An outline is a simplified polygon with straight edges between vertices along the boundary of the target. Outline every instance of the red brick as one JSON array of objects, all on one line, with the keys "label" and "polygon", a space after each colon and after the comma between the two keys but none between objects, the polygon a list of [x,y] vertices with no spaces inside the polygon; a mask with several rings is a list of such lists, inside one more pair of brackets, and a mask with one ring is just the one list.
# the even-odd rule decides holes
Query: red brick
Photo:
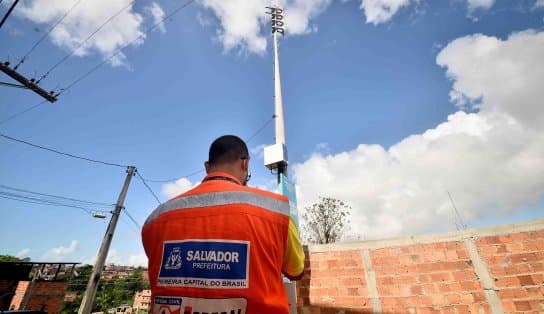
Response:
[{"label": "red brick", "polygon": [[435,306],[440,307],[449,303],[445,297],[441,294],[433,294],[435,295],[431,295],[432,304]]},{"label": "red brick", "polygon": [[434,286],[435,285],[429,284],[426,284],[422,285],[422,286],[425,293],[425,294],[429,295],[427,294],[432,294],[436,292],[436,290]]},{"label": "red brick", "polygon": [[534,263],[529,263],[530,268],[532,272],[543,272],[544,270],[544,263],[538,262],[532,262]]},{"label": "red brick", "polygon": [[426,296],[421,296],[417,298],[413,298],[416,300],[416,304],[414,305],[418,305],[431,306],[432,304],[432,299],[430,297]]},{"label": "red brick", "polygon": [[471,291],[478,290],[480,289],[480,285],[478,282],[472,281],[464,281],[459,283],[464,291]]},{"label": "red brick", "polygon": [[514,296],[514,289],[503,289],[498,291],[498,294],[501,299],[512,299]]},{"label": "red brick", "polygon": [[498,287],[515,287],[519,285],[519,280],[517,277],[513,276],[511,277],[507,277],[497,278],[499,279],[495,282]]},{"label": "red brick", "polygon": [[451,279],[451,274],[449,273],[438,273],[436,274],[431,274],[431,280],[435,282],[443,282],[450,281]]},{"label": "red brick", "polygon": [[531,306],[529,302],[527,301],[516,301],[514,302],[515,306],[515,309],[518,311],[529,311],[531,310]]},{"label": "red brick", "polygon": [[532,278],[536,285],[540,285],[544,284],[544,275],[542,274],[534,274],[533,273]]},{"label": "red brick", "polygon": [[418,278],[418,282],[422,283],[426,283],[431,282],[431,278],[430,275],[424,274],[423,275],[419,275]]},{"label": "red brick", "polygon": [[414,295],[420,295],[422,294],[422,290],[421,286],[412,286],[410,290],[411,290],[411,294]]},{"label": "red brick", "polygon": [[469,307],[468,305],[458,305],[456,306],[455,306],[457,313],[458,314],[470,314]]},{"label": "red brick", "polygon": [[538,298],[542,297],[542,296],[541,292],[540,292],[538,287],[528,287],[526,290],[529,297],[534,297]]},{"label": "red brick", "polygon": [[512,313],[516,311],[516,308],[514,302],[510,301],[503,301],[502,304],[504,309],[506,313]]},{"label": "red brick", "polygon": [[449,292],[450,290],[450,285],[448,284],[439,284],[438,287],[439,289],[438,290],[443,293],[445,292]]},{"label": "red brick", "polygon": [[442,307],[442,314],[456,314],[455,309],[453,306],[445,306],[447,307]]},{"label": "red brick", "polygon": [[471,293],[474,300],[474,302],[485,302],[486,300],[485,296],[483,292],[475,292]]},{"label": "red brick", "polygon": [[522,276],[518,276],[519,281],[522,286],[530,286],[535,285],[535,283],[530,275],[526,275]]},{"label": "red brick", "polygon": [[460,303],[461,299],[460,295],[456,294],[450,294],[448,295],[447,296],[448,300],[450,304],[456,304]]}]

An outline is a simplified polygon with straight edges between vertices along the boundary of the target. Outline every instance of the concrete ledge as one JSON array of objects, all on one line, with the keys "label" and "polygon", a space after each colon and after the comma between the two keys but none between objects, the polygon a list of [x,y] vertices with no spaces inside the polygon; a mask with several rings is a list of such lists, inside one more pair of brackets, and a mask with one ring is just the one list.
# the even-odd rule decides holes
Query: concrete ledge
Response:
[{"label": "concrete ledge", "polygon": [[309,245],[308,248],[309,253],[313,253],[337,251],[345,251],[369,249],[378,249],[388,247],[408,246],[408,245],[463,241],[466,239],[483,237],[488,236],[501,235],[520,232],[526,232],[544,229],[544,219],[539,219],[519,223],[499,225],[490,227],[476,228],[448,233],[443,234],[431,235],[410,236],[406,237],[346,243],[339,243],[319,245]]}]

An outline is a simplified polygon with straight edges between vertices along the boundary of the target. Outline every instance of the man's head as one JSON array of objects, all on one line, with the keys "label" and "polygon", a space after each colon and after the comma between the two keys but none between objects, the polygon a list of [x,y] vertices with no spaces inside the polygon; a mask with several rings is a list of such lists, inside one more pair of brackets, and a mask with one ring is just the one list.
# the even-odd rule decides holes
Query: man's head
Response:
[{"label": "man's head", "polygon": [[230,174],[239,179],[242,184],[246,185],[249,180],[249,154],[248,149],[244,141],[238,137],[233,135],[225,135],[216,139],[211,145],[209,151],[209,157],[205,164],[206,172],[209,173],[218,171]]}]

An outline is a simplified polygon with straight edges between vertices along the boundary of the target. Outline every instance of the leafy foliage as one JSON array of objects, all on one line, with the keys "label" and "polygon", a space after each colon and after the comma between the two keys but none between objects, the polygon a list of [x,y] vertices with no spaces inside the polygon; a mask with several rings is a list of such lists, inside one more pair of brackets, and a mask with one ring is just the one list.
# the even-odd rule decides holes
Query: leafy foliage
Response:
[{"label": "leafy foliage", "polygon": [[[144,280],[142,276],[143,268],[137,268],[124,278],[115,278],[109,281],[103,280],[100,281],[92,311],[95,312],[107,312],[107,310],[124,304],[132,305],[135,293],[145,289],[149,289],[149,282]],[[83,295],[85,291],[87,283],[92,272],[92,266],[86,266],[78,268],[79,276],[69,286],[68,291],[78,292],[78,294],[74,302],[65,302],[61,313],[76,313],[81,303]]]},{"label": "leafy foliage", "polygon": [[336,242],[340,239],[344,231],[344,229],[349,222],[347,218],[351,207],[346,204],[342,201],[331,197],[327,197],[319,196],[319,202],[311,206],[306,208],[305,213],[301,216],[305,222],[303,228],[303,237],[310,243],[323,244]]},{"label": "leafy foliage", "polygon": [[15,262],[26,261],[30,261],[30,259],[28,258],[22,259],[15,256],[9,255],[0,255],[0,262]]}]

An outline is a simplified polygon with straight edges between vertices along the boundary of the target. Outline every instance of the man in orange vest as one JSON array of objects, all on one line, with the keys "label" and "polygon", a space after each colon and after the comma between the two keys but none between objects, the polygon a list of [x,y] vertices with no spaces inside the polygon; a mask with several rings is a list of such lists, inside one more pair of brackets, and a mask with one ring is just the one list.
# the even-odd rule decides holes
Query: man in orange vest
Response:
[{"label": "man in orange vest", "polygon": [[201,314],[208,313],[245,314],[290,313],[281,273],[291,279],[300,279],[304,269],[304,254],[296,226],[290,217],[288,199],[281,195],[245,186],[249,179],[249,153],[246,145],[238,136],[226,135],[215,140],[210,146],[209,159],[204,163],[207,174],[200,185],[162,204],[150,214],[142,230],[143,245],[149,261],[149,276],[152,294],[152,313],[180,313]]}]

